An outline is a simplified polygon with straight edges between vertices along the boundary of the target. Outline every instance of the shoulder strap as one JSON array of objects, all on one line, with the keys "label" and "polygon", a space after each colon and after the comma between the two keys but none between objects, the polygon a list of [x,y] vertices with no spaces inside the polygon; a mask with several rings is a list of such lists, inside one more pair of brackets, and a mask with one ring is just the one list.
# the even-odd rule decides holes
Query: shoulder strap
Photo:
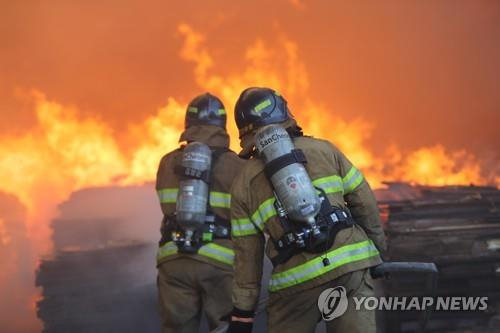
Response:
[{"label": "shoulder strap", "polygon": [[294,138],[304,136],[302,129],[302,128],[296,125],[294,126],[293,126],[286,128],[286,130],[291,138],[293,139]]},{"label": "shoulder strap", "polygon": [[[221,156],[225,153],[229,151],[229,149],[225,147],[214,147],[216,148],[212,148],[212,157],[210,174],[210,178],[214,180],[214,173],[215,165]],[[222,219],[223,218],[219,217],[214,213],[212,208],[210,204],[210,199],[207,201],[208,211],[212,213],[216,216],[216,218]],[[211,191],[212,190],[211,186],[209,186],[209,190]]]},{"label": "shoulder strap", "polygon": [[298,149],[294,149],[289,153],[281,156],[270,162],[265,165],[265,173],[268,180],[270,181],[271,178],[275,173],[289,165],[295,163],[299,163],[306,164],[307,160],[302,150]]}]

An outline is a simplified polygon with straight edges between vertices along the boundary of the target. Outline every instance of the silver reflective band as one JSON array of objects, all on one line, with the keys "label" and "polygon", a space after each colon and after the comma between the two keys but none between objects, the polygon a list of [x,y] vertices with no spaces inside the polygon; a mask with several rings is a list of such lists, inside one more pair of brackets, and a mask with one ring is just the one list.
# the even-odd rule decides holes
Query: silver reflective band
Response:
[{"label": "silver reflective band", "polygon": [[235,236],[241,236],[257,234],[257,229],[251,221],[247,218],[242,218],[244,219],[232,219],[231,222],[232,235]]},{"label": "silver reflective band", "polygon": [[351,192],[361,184],[364,178],[360,171],[358,170],[353,166],[348,173],[342,180],[343,181],[344,193],[347,194]]},{"label": "silver reflective band", "polygon": [[210,194],[209,203],[210,201],[210,206],[220,208],[230,208],[231,196],[229,193],[211,191]]},{"label": "silver reflective band", "polygon": [[161,203],[176,203],[178,188],[164,188],[166,189],[161,189],[157,191],[160,202]]},{"label": "silver reflective band", "polygon": [[[275,291],[296,285],[317,277],[322,275],[339,267],[349,263],[366,259],[380,254],[370,239],[362,242],[346,245],[331,251],[324,255],[312,259],[305,263],[282,272],[273,274],[270,281],[269,288],[271,291]],[[331,264],[327,266],[324,266],[323,261],[326,256]]]},{"label": "silver reflective band", "polygon": [[274,206],[275,198],[273,197],[264,201],[258,208],[254,213],[251,218],[255,225],[261,230],[265,229],[264,228],[265,223],[272,217],[278,215]]},{"label": "silver reflective band", "polygon": [[329,194],[339,192],[343,192],[343,186],[342,179],[337,175],[332,175],[330,176],[324,177],[316,179],[312,181],[313,185],[320,188],[327,194]]},{"label": "silver reflective band", "polygon": [[231,250],[218,245],[214,243],[210,243],[201,247],[198,251],[198,254],[206,256],[211,258],[225,263],[229,265],[232,265],[234,261],[234,252]]},{"label": "silver reflective band", "polygon": [[159,260],[167,256],[169,256],[177,253],[177,246],[171,241],[164,244],[164,245],[160,247],[158,251],[157,258]]},{"label": "silver reflective band", "polygon": [[[233,250],[219,245],[214,243],[211,243],[201,246],[197,253],[201,255],[212,259],[229,265],[232,265],[234,261],[234,252]],[[178,253],[178,249],[175,243],[171,241],[169,241],[159,248],[157,256],[158,261],[166,257],[174,255]]]}]

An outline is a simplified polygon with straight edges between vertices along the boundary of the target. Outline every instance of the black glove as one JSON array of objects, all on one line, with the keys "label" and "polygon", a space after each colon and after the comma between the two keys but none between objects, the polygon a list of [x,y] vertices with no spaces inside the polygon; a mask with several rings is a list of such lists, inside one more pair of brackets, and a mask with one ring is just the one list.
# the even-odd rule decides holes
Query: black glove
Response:
[{"label": "black glove", "polygon": [[253,322],[248,322],[234,321],[232,320],[232,316],[238,317],[241,318],[253,318],[254,316],[254,311],[249,311],[241,310],[237,308],[233,308],[233,310],[230,315],[229,320],[229,325],[227,333],[251,333],[252,331],[253,326]]},{"label": "black glove", "polygon": [[252,322],[231,321],[230,321],[227,333],[251,333],[252,331],[253,326],[253,322]]}]

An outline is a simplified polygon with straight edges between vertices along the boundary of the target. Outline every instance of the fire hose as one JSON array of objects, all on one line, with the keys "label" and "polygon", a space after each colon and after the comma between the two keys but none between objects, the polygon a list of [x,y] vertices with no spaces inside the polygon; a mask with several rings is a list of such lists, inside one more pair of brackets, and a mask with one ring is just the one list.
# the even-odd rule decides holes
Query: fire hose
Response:
[{"label": "fire hose", "polygon": [[[402,273],[409,273],[425,275],[426,288],[430,295],[428,296],[435,297],[437,292],[438,270],[434,263],[404,262],[386,262],[371,268],[370,270],[372,278],[377,279],[381,278],[388,279],[395,275]],[[422,316],[419,322],[419,326],[418,333],[424,333],[432,312],[432,308],[428,307],[423,311]],[[229,324],[225,322],[213,330],[209,333],[226,333],[228,329]],[[263,311],[264,311],[267,298],[265,298],[259,301],[255,315]]]}]

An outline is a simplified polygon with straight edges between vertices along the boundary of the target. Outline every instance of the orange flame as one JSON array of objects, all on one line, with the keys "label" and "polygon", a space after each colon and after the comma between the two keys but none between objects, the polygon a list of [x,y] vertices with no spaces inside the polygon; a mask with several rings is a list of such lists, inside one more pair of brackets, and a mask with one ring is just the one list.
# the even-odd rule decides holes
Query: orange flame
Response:
[{"label": "orange flame", "polygon": [[[49,100],[40,92],[32,92],[38,123],[34,130],[19,137],[3,137],[0,149],[0,174],[3,180],[0,186],[0,190],[15,194],[28,208],[32,218],[28,223],[28,229],[32,235],[35,227],[40,234],[38,222],[53,214],[55,205],[77,189],[108,184],[133,184],[153,180],[159,158],[166,152],[176,147],[178,138],[182,130],[186,101],[180,101],[172,97],[168,98],[166,105],[158,110],[157,114],[146,119],[143,124],[131,125],[127,130],[127,141],[132,145],[124,150],[109,126],[100,119],[79,117],[77,108],[65,106]],[[373,125],[362,119],[346,120],[335,116],[335,110],[330,110],[308,96],[309,81],[305,64],[301,62],[297,45],[285,36],[277,36],[278,47],[271,48],[266,40],[258,39],[245,51],[246,67],[238,72],[223,76],[215,73],[216,63],[205,43],[206,38],[187,24],[180,24],[177,32],[185,39],[179,56],[186,61],[194,63],[194,78],[200,88],[218,95],[228,104],[226,109],[231,110],[240,92],[248,86],[270,86],[282,92],[289,100],[295,115],[306,132],[325,138],[337,144],[356,165],[363,170],[372,184],[376,187],[384,180],[398,180],[431,185],[462,184],[486,184],[486,179],[482,175],[479,161],[472,155],[464,151],[451,152],[439,145],[420,149],[405,156],[397,146],[390,146],[382,156],[375,156],[367,143],[370,138]],[[232,146],[237,151],[237,132],[234,122],[229,119],[228,129],[233,139]],[[43,238],[48,238],[46,229]]]},{"label": "orange flame", "polygon": [[[33,96],[38,125],[34,130],[20,137],[3,137],[0,149],[0,174],[3,179],[0,190],[17,195],[34,215],[39,215],[40,203],[57,203],[73,191],[84,187],[111,184],[130,184],[153,180],[159,158],[166,152],[176,147],[179,135],[182,130],[186,101],[179,101],[172,97],[168,98],[166,105],[158,110],[157,114],[146,119],[142,124],[129,126],[127,140],[133,144],[126,150],[122,149],[110,127],[100,119],[78,117],[78,109],[47,100],[41,92],[33,92]],[[335,116],[335,110],[330,110],[308,97],[309,82],[306,67],[300,60],[297,44],[283,36],[277,37],[278,47],[271,48],[265,40],[259,39],[245,51],[246,66],[242,71],[223,76],[214,72],[216,64],[210,52],[204,45],[205,37],[187,24],[180,24],[177,31],[185,39],[180,54],[181,58],[194,64],[194,78],[200,88],[220,96],[228,104],[226,109],[231,110],[241,90],[249,86],[270,86],[282,92],[289,99],[295,115],[306,132],[328,139],[336,144],[363,170],[374,185],[379,186],[383,180],[401,180],[424,184],[483,184],[487,182],[481,175],[481,168],[478,160],[465,151],[450,152],[441,146],[422,148],[404,157],[398,147],[392,145],[383,156],[375,156],[371,151],[368,144],[373,126],[362,119],[347,121]],[[232,139],[232,147],[237,151],[237,131],[231,118],[228,125]]]},{"label": "orange flame", "polygon": [[464,151],[447,152],[442,145],[438,145],[428,148],[423,148],[411,153],[400,167],[399,174],[400,179],[414,183],[426,185],[472,184],[484,184],[485,182],[481,175],[481,169],[478,160],[472,155]]}]

